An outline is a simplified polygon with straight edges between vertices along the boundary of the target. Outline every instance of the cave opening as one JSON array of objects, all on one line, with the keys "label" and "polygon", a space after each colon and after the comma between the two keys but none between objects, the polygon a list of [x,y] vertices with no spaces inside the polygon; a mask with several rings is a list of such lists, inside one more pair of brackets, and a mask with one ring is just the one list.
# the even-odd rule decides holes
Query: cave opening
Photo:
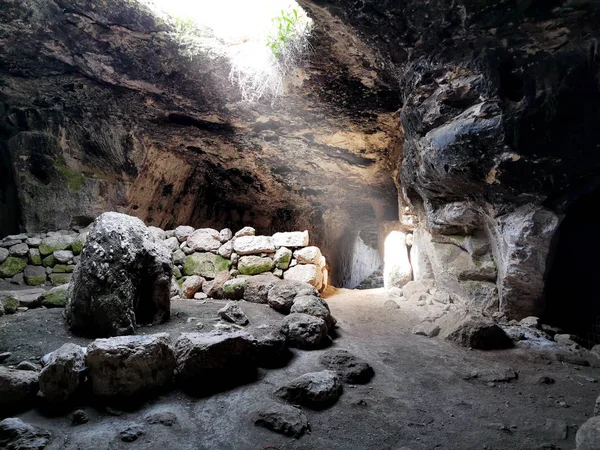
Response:
[{"label": "cave opening", "polygon": [[600,343],[600,286],[596,280],[600,269],[600,236],[597,232],[600,228],[600,218],[596,213],[600,205],[600,190],[581,197],[570,205],[554,239],[553,263],[548,272],[546,286],[546,305],[545,320],[568,333],[576,335],[583,340],[582,344],[590,347]]}]

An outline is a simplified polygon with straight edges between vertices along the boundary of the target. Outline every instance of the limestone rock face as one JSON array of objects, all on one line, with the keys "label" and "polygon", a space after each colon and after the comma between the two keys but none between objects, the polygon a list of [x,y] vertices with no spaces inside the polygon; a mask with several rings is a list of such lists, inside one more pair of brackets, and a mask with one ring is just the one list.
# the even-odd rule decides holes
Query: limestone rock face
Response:
[{"label": "limestone rock face", "polygon": [[170,316],[170,286],[173,268],[170,252],[152,238],[147,228],[139,219],[119,213],[104,213],[96,220],[93,225],[82,253],[80,264],[76,267],[70,287],[66,315],[70,328],[75,332],[91,336],[114,336],[134,333],[136,324],[165,322]]},{"label": "limestone rock face", "polygon": [[92,391],[95,395],[103,397],[125,397],[142,395],[165,388],[171,384],[175,367],[175,358],[169,335],[165,333],[141,336],[124,336],[105,339],[97,339],[89,345],[85,359]]},{"label": "limestone rock face", "polygon": [[62,346],[51,354],[39,377],[40,390],[47,401],[54,403],[62,403],[67,402],[73,399],[83,381],[82,374],[85,369],[85,361],[86,349],[71,343],[67,343]]}]

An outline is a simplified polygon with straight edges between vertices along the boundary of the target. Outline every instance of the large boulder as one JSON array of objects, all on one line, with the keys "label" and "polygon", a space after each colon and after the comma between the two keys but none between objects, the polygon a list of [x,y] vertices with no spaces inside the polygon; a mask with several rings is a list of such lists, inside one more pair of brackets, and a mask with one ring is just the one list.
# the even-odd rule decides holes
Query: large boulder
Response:
[{"label": "large boulder", "polygon": [[0,366],[0,416],[11,414],[15,412],[29,408],[34,404],[39,386],[37,372],[22,370],[11,369]]},{"label": "large boulder", "polygon": [[225,282],[222,289],[224,298],[229,299],[236,300],[240,300],[244,297],[244,293],[247,286],[247,280],[243,278],[235,278]]},{"label": "large boulder", "polygon": [[453,314],[448,314],[441,319],[439,324],[442,330],[443,337],[464,347],[485,350],[504,349],[513,347],[513,342],[504,331],[491,319],[481,315],[462,312],[458,312]]},{"label": "large boulder", "polygon": [[299,264],[309,264],[320,265],[322,256],[321,252],[319,248],[314,246],[310,246],[296,250],[293,254]]},{"label": "large boulder", "polygon": [[122,214],[112,212],[103,214],[94,222],[81,256],[81,261],[76,268],[70,285],[69,300],[66,311],[67,321],[74,332],[96,337],[121,335],[134,333],[136,324],[161,323],[170,318],[170,286],[173,269],[170,251],[154,239],[143,222],[136,218]]},{"label": "large boulder", "polygon": [[275,391],[275,395],[289,402],[315,409],[322,409],[336,402],[343,390],[341,381],[339,377],[334,371],[324,370],[325,371],[307,373],[296,378],[290,382],[282,386]]},{"label": "large boulder", "polygon": [[292,313],[284,318],[281,330],[286,337],[289,346],[307,350],[315,349],[319,349],[330,343],[330,339],[328,335],[328,328],[326,323],[323,319],[306,314],[298,313]]},{"label": "large boulder", "polygon": [[284,271],[284,280],[293,280],[307,283],[313,286],[319,291],[323,286],[323,273],[321,268],[314,264],[299,264]]},{"label": "large boulder", "polygon": [[42,370],[39,377],[39,382],[40,390],[47,401],[58,404],[68,402],[74,398],[78,391],[83,381],[83,373],[85,369],[85,359],[86,349],[71,343],[66,343],[58,349],[51,353],[47,363]]},{"label": "large boulder", "polygon": [[330,329],[334,326],[336,322],[332,315],[326,302],[319,297],[312,295],[303,295],[296,297],[290,311],[292,313],[301,313],[311,315],[323,319]]},{"label": "large boulder", "polygon": [[267,298],[270,307],[282,313],[287,314],[289,313],[296,297],[304,295],[318,295],[318,291],[310,284],[294,280],[287,280],[280,280],[269,290]]},{"label": "large boulder", "polygon": [[88,375],[93,393],[98,396],[119,398],[137,396],[165,388],[172,382],[175,366],[175,358],[169,335],[165,333],[141,336],[126,336],[103,339],[97,339],[89,345],[85,361],[88,368]]},{"label": "large boulder", "polygon": [[220,234],[217,230],[206,228],[196,230],[190,234],[187,240],[187,245],[192,251],[207,252],[217,251],[221,246]]},{"label": "large boulder", "polygon": [[244,299],[249,302],[256,303],[268,303],[268,294],[271,288],[277,283],[281,281],[281,280],[271,273],[258,275],[251,276],[246,279],[247,284],[246,285],[244,295]]},{"label": "large boulder", "polygon": [[184,275],[190,276],[193,275],[198,275],[208,279],[213,279],[220,272],[229,270],[231,266],[230,260],[211,253],[193,253],[185,258],[183,268]]},{"label": "large boulder", "polygon": [[213,331],[209,333],[182,333],[175,344],[176,360],[176,380],[185,390],[191,393],[197,393],[207,391],[245,379],[249,372],[253,372],[255,368],[256,344],[255,338],[246,332],[240,331],[221,333]]},{"label": "large boulder", "polygon": [[49,431],[33,426],[24,422],[18,418],[6,418],[0,422],[0,448],[11,450],[41,450],[47,447],[53,437]]},{"label": "large boulder", "polygon": [[238,265],[238,269],[241,274],[246,275],[255,275],[263,273],[268,272],[274,268],[275,264],[273,259],[269,257],[263,257],[251,255],[252,256],[243,256],[239,258]]}]

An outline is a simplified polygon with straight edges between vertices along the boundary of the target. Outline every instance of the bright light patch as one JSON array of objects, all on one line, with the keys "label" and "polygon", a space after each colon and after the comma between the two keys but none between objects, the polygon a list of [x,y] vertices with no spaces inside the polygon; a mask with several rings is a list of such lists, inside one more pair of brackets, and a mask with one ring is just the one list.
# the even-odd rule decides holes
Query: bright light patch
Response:
[{"label": "bright light patch", "polygon": [[309,49],[308,38],[312,28],[312,21],[295,1],[289,0],[138,0],[156,11],[174,18],[179,33],[184,36],[175,36],[187,47],[186,51],[191,57],[200,46],[193,42],[193,29],[202,30],[210,27],[215,36],[224,44],[232,65],[230,80],[239,85],[244,99],[248,101],[254,101],[264,96],[276,97],[283,92],[283,78],[293,70],[297,64],[301,62]]}]

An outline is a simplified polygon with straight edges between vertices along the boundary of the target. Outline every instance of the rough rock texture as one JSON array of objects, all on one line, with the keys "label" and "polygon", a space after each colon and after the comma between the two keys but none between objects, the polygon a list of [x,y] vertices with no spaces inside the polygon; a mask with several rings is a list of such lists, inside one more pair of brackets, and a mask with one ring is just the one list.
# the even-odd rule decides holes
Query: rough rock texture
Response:
[{"label": "rough rock texture", "polygon": [[268,291],[268,304],[274,309],[285,314],[289,313],[296,297],[303,295],[318,295],[318,293],[314,287],[307,283],[294,280],[280,280]]},{"label": "rough rock texture", "polygon": [[97,339],[89,345],[85,360],[92,391],[96,396],[118,398],[139,396],[168,387],[172,382],[175,366],[175,358],[169,335],[165,333],[142,336],[126,336],[103,339]]},{"label": "rough rock texture", "polygon": [[326,370],[324,371],[307,373],[296,378],[275,391],[275,395],[289,402],[305,406],[314,409],[321,409],[329,406],[337,401],[343,390],[341,380],[334,371]]},{"label": "rough rock texture", "polygon": [[293,313],[284,318],[282,326],[282,331],[287,338],[288,346],[308,350],[321,348],[330,343],[330,339],[328,335],[328,328],[326,322],[322,319],[311,315],[300,313]]},{"label": "rough rock texture", "polygon": [[193,298],[196,293],[201,289],[203,284],[205,280],[201,277],[197,275],[193,275],[186,278],[181,287],[183,294],[185,298]]},{"label": "rough rock texture", "polygon": [[501,328],[490,319],[482,316],[462,313],[456,313],[445,316],[439,324],[442,330],[442,336],[449,340],[465,347],[484,350],[503,349],[512,347],[513,343],[502,328]]},{"label": "rough rock texture", "polygon": [[321,269],[317,266],[313,264],[299,264],[287,270],[284,274],[284,279],[289,280],[298,281],[312,285],[318,290],[322,289],[323,283],[323,275]]},{"label": "rough rock texture", "polygon": [[0,422],[0,447],[10,450],[41,450],[48,446],[52,438],[52,434],[48,431],[26,423],[18,418],[6,418]]},{"label": "rough rock texture", "polygon": [[368,363],[352,354],[346,350],[340,349],[331,349],[322,354],[319,359],[320,363],[337,373],[343,381],[352,384],[364,384],[369,382],[374,375],[374,370]]},{"label": "rough rock texture", "polygon": [[298,408],[277,403],[271,403],[254,412],[254,421],[255,425],[263,427],[278,433],[297,438],[301,437],[309,427],[308,420],[305,414]]},{"label": "rough rock texture", "polygon": [[218,313],[219,317],[229,322],[234,323],[238,325],[246,325],[249,323],[249,319],[243,311],[241,307],[236,303],[229,303],[219,310]]},{"label": "rough rock texture", "polygon": [[290,311],[292,313],[301,313],[311,315],[320,318],[325,321],[329,329],[332,329],[336,322],[332,315],[326,302],[319,297],[312,295],[304,295],[296,297]]},{"label": "rough rock texture", "polygon": [[600,418],[598,415],[587,420],[578,430],[576,436],[576,450],[592,450],[600,448]]},{"label": "rough rock texture", "polygon": [[268,296],[270,289],[282,280],[271,274],[264,274],[262,275],[257,275],[246,278],[247,283],[244,294],[244,300],[255,303],[268,303]]},{"label": "rough rock texture", "polygon": [[70,328],[75,332],[91,336],[109,336],[131,334],[135,331],[135,324],[160,323],[170,319],[170,288],[173,266],[170,253],[165,247],[154,240],[143,223],[139,219],[119,213],[104,213],[94,223],[81,256],[81,261],[75,270],[69,292],[69,301],[66,312]]},{"label": "rough rock texture", "polygon": [[30,407],[34,404],[39,385],[38,382],[38,373],[30,371],[11,369],[0,366],[0,415],[7,415]]},{"label": "rough rock texture", "polygon": [[83,372],[85,369],[85,361],[86,349],[75,344],[67,343],[62,346],[51,354],[46,364],[40,373],[39,378],[39,382],[40,390],[46,400],[55,404],[65,403],[73,399],[83,382]]}]

